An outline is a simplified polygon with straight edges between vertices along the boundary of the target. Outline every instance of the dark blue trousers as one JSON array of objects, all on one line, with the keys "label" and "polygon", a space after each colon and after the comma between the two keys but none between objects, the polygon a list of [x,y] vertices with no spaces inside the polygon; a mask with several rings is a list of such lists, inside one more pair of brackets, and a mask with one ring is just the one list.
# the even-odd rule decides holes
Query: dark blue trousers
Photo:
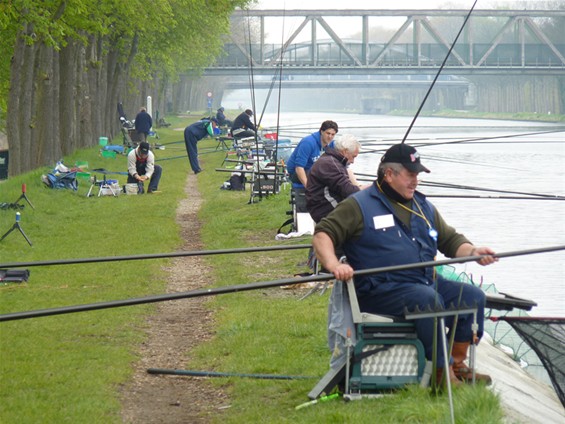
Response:
[{"label": "dark blue trousers", "polygon": [[[438,276],[435,285],[426,285],[418,283],[380,283],[371,289],[370,293],[357,293],[360,309],[363,312],[403,317],[405,313],[405,308],[413,312],[417,306],[421,310],[429,308],[448,308],[452,305],[458,306],[477,307],[478,338],[482,337],[484,326],[484,311],[486,296],[481,289],[470,284],[451,281]],[[427,359],[432,361],[434,324],[434,318],[427,318],[414,321],[418,337],[424,345]],[[458,315],[454,341],[459,342],[471,342],[473,337],[472,329],[473,319],[473,313],[472,314]],[[438,366],[443,368],[444,361],[443,351],[441,347],[440,329],[438,319],[437,331],[438,336],[437,361]],[[450,329],[447,336],[449,341],[455,317],[449,315],[445,320],[445,325]]]},{"label": "dark blue trousers", "polygon": [[[162,172],[162,166],[154,164],[154,171],[150,179],[149,184],[148,191],[150,192],[157,191],[159,183],[161,178]],[[127,183],[138,183],[138,181],[132,176],[128,174]],[[141,182],[140,191],[140,195],[143,191],[143,185]]]},{"label": "dark blue trousers", "polygon": [[192,170],[196,173],[200,172],[201,170],[198,159],[198,155],[197,144],[198,140],[196,136],[189,132],[185,132],[185,144],[190,164]]}]

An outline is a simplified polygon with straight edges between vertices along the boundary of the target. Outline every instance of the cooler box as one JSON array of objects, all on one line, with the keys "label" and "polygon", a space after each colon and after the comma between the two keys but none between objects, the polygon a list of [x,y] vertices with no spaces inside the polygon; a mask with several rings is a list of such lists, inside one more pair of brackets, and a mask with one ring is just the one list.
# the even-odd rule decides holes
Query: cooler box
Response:
[{"label": "cooler box", "polygon": [[357,324],[357,342],[354,348],[354,356],[350,381],[350,388],[352,393],[359,393],[398,388],[411,383],[418,384],[423,376],[426,363],[424,348],[421,342],[417,337],[412,323],[373,323]]}]

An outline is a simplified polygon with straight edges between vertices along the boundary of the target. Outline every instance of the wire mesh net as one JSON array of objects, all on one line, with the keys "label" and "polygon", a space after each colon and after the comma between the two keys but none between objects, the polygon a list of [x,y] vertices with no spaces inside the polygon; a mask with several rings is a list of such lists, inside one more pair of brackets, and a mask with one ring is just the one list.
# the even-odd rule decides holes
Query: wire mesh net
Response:
[{"label": "wire mesh net", "polygon": [[[553,386],[561,402],[565,407],[565,318],[546,318],[530,317],[525,310],[515,308],[510,311],[505,311],[490,309],[485,309],[485,332],[489,334],[493,341],[493,344],[508,354],[530,373],[538,379]],[[483,282],[476,284],[470,276],[464,272],[458,272],[454,266],[439,266],[436,271],[445,278],[478,286],[487,294],[499,294],[494,284],[487,284]]]}]

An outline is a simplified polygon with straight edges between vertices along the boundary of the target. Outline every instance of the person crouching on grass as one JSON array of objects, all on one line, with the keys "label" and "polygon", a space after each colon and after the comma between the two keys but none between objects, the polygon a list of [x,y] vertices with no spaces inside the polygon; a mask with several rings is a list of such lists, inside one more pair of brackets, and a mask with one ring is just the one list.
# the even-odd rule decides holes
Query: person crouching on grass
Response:
[{"label": "person crouching on grass", "polygon": [[144,191],[143,184],[145,181],[149,180],[148,194],[157,192],[158,187],[162,172],[162,167],[158,165],[155,165],[155,158],[153,152],[150,151],[149,145],[150,144],[144,141],[139,144],[139,146],[128,154],[128,176],[127,183],[138,183],[140,195]]}]

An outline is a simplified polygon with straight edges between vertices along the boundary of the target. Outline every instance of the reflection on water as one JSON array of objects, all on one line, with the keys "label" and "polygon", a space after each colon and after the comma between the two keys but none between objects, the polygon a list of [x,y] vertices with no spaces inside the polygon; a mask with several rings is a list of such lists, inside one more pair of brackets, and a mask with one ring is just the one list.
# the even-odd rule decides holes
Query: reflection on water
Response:
[{"label": "reflection on water", "polygon": [[[423,181],[436,182],[518,192],[565,195],[565,127],[554,124],[485,120],[471,120],[432,118],[418,118],[406,141],[418,147],[423,163],[433,172],[421,176]],[[437,198],[431,198],[447,222],[463,233],[477,245],[487,245],[499,252],[511,252],[544,247],[565,245],[565,201]],[[534,300],[540,305],[529,313],[536,316],[565,316],[565,251],[500,259],[500,263],[484,268],[474,263],[458,266],[459,270],[471,273],[477,282],[482,278],[487,282],[496,284],[499,291]],[[340,125],[339,134],[353,133],[364,142],[364,149],[375,152],[360,154],[354,165],[355,172],[375,174],[382,152],[389,146],[402,140],[412,118],[345,114],[298,114],[294,113],[280,116],[281,136],[297,141],[302,137],[317,130],[322,120],[331,119]],[[510,194],[434,188],[421,186],[420,190],[426,194],[453,194],[495,196],[514,196]],[[265,115],[262,126],[276,125],[277,119],[275,115]],[[451,141],[491,137],[492,139],[453,144],[440,144]]]}]

